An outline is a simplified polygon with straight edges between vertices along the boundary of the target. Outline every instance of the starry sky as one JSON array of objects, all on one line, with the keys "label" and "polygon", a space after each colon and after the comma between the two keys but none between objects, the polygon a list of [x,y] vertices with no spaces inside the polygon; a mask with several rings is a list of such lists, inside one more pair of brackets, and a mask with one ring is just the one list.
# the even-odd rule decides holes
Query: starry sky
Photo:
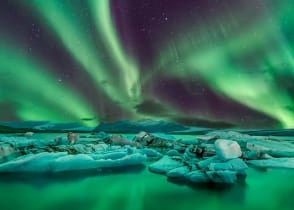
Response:
[{"label": "starry sky", "polygon": [[70,122],[74,121],[93,126],[103,122],[113,122],[119,120],[140,120],[144,119],[169,120],[185,124],[209,127],[272,128],[294,128],[294,5],[292,0],[180,0],[56,0],[45,1],[39,0],[0,0],[0,121],[8,121],[47,120],[61,122]]}]

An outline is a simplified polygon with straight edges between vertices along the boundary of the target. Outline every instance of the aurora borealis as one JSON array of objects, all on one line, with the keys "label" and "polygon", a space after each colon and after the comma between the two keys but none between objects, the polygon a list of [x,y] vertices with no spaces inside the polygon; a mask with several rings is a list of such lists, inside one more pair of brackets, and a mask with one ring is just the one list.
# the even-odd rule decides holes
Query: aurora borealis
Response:
[{"label": "aurora borealis", "polygon": [[152,119],[172,120],[186,124],[213,127],[231,126],[257,128],[294,128],[294,6],[292,0],[251,0],[247,1],[221,0],[145,0],[141,1],[131,0],[61,0],[42,1],[38,0],[2,0],[0,6],[0,121],[48,120],[61,122],[78,121],[89,125],[125,119],[131,120]]}]

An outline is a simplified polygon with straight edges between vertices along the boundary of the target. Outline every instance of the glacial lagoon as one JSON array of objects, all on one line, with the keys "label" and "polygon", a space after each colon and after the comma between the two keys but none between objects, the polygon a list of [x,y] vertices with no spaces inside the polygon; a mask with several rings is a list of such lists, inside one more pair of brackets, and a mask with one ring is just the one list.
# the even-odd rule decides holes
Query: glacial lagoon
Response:
[{"label": "glacial lagoon", "polygon": [[175,184],[167,181],[166,177],[151,173],[147,170],[135,173],[97,176],[71,177],[69,176],[67,181],[65,177],[59,178],[25,178],[17,180],[13,180],[1,179],[0,186],[0,191],[1,195],[0,200],[1,209],[10,210],[14,209],[47,210],[53,209],[60,210],[76,209],[87,210],[110,210],[114,209],[131,210],[167,209],[176,210],[180,209],[184,210],[188,209],[217,210],[223,209],[232,210],[250,210],[254,209],[267,210],[292,210],[294,205],[293,192],[294,194],[294,170],[277,169],[266,171],[260,171],[253,169],[249,169],[246,183],[241,185],[235,185],[229,188],[199,187],[200,188]]},{"label": "glacial lagoon", "polygon": [[[166,176],[152,173],[148,170],[148,164],[144,167],[135,168],[127,171],[119,171],[103,173],[95,172],[87,172],[65,173],[57,175],[31,174],[1,175],[0,182],[0,205],[2,210],[25,209],[35,210],[40,209],[48,210],[50,209],[63,210],[72,209],[95,210],[107,210],[114,209],[137,210],[162,209],[180,210],[190,209],[213,210],[227,209],[228,210],[247,210],[251,209],[268,210],[292,210],[294,205],[294,200],[292,196],[294,192],[294,169],[259,169],[250,167],[247,171],[247,177],[245,183],[239,183],[228,187],[209,185],[191,185],[169,182]],[[50,139],[59,134],[36,134],[38,138]],[[193,139],[196,136],[178,135],[177,138]]]}]

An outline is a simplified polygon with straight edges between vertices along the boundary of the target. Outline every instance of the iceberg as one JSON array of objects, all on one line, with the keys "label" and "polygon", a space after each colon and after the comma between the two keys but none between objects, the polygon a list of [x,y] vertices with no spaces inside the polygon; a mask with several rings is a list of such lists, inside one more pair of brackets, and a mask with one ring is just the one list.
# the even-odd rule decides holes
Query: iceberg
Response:
[{"label": "iceberg", "polygon": [[208,171],[207,174],[208,178],[214,183],[229,184],[234,184],[238,179],[237,172],[235,171],[228,170],[224,170],[222,171]]},{"label": "iceberg", "polygon": [[76,170],[89,170],[105,168],[112,168],[128,166],[139,165],[144,164],[147,158],[145,155],[138,153],[131,154],[119,152],[114,152],[98,156],[87,154],[82,154],[70,155],[65,152],[57,152],[55,153],[43,152],[36,154],[30,154],[22,156],[10,161],[0,164],[0,173],[5,173],[32,172],[36,173],[53,172],[78,171]]},{"label": "iceberg", "polygon": [[234,159],[232,159],[225,162],[219,162],[215,163],[213,162],[208,165],[210,171],[228,170],[237,171],[242,171],[248,168],[248,167],[244,161],[238,158]]},{"label": "iceberg", "polygon": [[49,172],[53,170],[53,168],[52,161],[60,157],[68,156],[67,155],[67,153],[63,152],[59,153],[55,153],[41,152],[43,153],[34,154],[30,154],[22,156],[19,157],[15,159],[2,164],[0,164],[0,172]]},{"label": "iceberg", "polygon": [[240,146],[236,141],[221,139],[219,139],[215,141],[215,147],[216,155],[217,155],[219,159],[224,160],[232,159],[240,157],[242,154]]},{"label": "iceberg", "polygon": [[171,170],[167,172],[167,177],[174,178],[180,178],[186,176],[184,175],[190,172],[190,171],[189,167],[185,166],[182,166]]},{"label": "iceberg", "polygon": [[253,166],[261,168],[294,168],[294,158],[270,158],[272,159],[254,160],[248,160],[247,163]]},{"label": "iceberg", "polygon": [[106,170],[119,169],[130,166],[136,166],[148,164],[149,171],[167,176],[170,181],[179,179],[187,181],[189,183],[218,183],[232,184],[237,182],[246,178],[246,169],[250,166],[265,168],[294,168],[294,146],[290,141],[284,141],[263,137],[255,137],[235,132],[229,132],[220,131],[201,137],[193,138],[189,137],[190,141],[180,141],[171,136],[160,133],[151,133],[141,132],[136,135],[133,140],[129,140],[133,136],[113,135],[102,133],[94,134],[90,136],[82,137],[76,142],[69,144],[65,135],[58,137],[60,141],[38,139],[38,134],[34,134],[32,137],[18,136],[8,136],[0,135],[0,173],[57,173],[71,171],[81,171],[85,170],[100,171]]},{"label": "iceberg", "polygon": [[181,161],[177,160],[174,159],[169,156],[163,156],[160,160],[150,165],[149,166],[149,170],[156,173],[160,173],[164,174],[173,169],[183,166],[183,163]]},{"label": "iceberg", "polygon": [[209,177],[205,174],[207,173],[197,170],[195,171],[193,171],[186,174],[185,177],[187,180],[193,183],[209,183],[210,181]]}]

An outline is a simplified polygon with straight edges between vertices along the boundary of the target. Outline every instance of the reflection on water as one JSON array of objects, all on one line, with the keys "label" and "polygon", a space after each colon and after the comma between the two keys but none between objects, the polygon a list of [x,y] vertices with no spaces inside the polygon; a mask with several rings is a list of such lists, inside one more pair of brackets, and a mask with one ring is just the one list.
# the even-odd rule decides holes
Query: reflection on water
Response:
[{"label": "reflection on water", "polygon": [[0,174],[0,182],[9,183],[20,183],[29,184],[36,187],[45,187],[53,183],[61,183],[70,182],[68,183],[78,182],[91,177],[104,176],[119,174],[138,174],[143,171],[147,167],[144,165],[133,165],[135,166],[122,167],[118,167],[113,169],[93,170],[72,171],[68,171],[56,173],[40,173],[42,174],[34,173],[4,173]]},{"label": "reflection on water", "polygon": [[281,170],[277,169],[268,171],[258,171],[254,169],[249,169],[246,183],[237,185],[227,188],[203,186],[190,186],[172,183],[167,181],[165,176],[150,173],[148,170],[142,168],[125,173],[101,174],[97,177],[95,173],[87,174],[64,174],[59,176],[37,177],[32,176],[28,179],[23,177],[18,179],[1,177],[0,182],[0,203],[1,209],[9,210],[10,209],[45,209],[65,210],[74,209],[92,210],[125,209],[129,210],[168,209],[174,210],[197,209],[205,210],[222,209],[238,209],[242,210],[257,209],[265,210],[270,209],[292,210],[294,205],[294,201],[291,196],[294,194],[294,183],[292,183],[294,176],[294,170]]}]

